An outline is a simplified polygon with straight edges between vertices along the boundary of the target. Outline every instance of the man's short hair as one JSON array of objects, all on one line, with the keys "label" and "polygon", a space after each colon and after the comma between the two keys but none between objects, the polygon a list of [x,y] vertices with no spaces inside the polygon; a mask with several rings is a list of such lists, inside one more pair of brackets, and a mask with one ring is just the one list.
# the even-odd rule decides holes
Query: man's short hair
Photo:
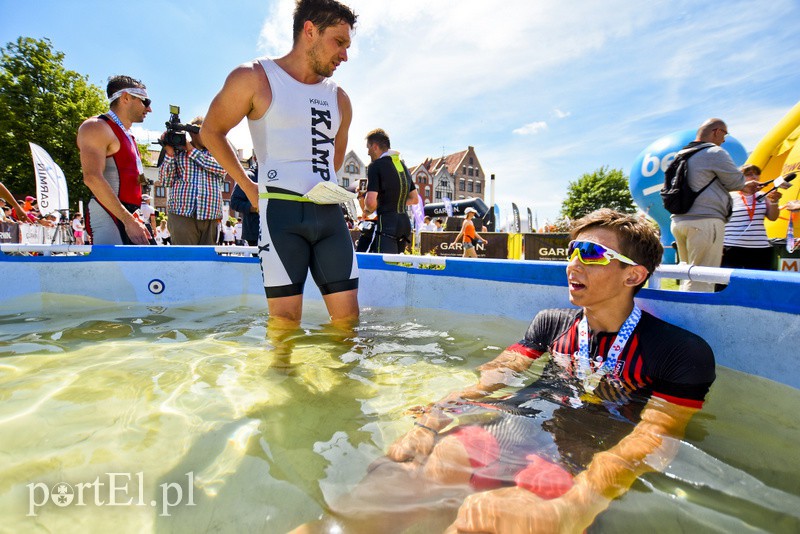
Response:
[{"label": "man's short hair", "polygon": [[[570,239],[575,239],[580,234],[592,228],[604,228],[612,231],[617,235],[619,242],[619,252],[646,268],[651,275],[661,262],[663,250],[658,234],[654,225],[645,218],[623,213],[607,208],[603,208],[590,213],[573,223],[570,233]],[[636,290],[641,289],[641,284]]]},{"label": "man's short hair", "polygon": [[367,134],[366,139],[369,144],[377,143],[381,148],[385,150],[391,148],[390,141],[388,134],[382,129],[378,128],[378,129],[373,130]]},{"label": "man's short hair", "polygon": [[106,92],[109,98],[118,91],[123,89],[136,88],[146,89],[146,86],[140,81],[125,75],[117,75],[108,78],[108,82]]},{"label": "man's short hair", "polygon": [[740,169],[743,175],[744,174],[750,173],[761,174],[761,168],[756,165],[750,164],[746,164],[748,165],[743,165]]},{"label": "man's short hair", "polygon": [[348,7],[335,0],[297,0],[293,20],[293,41],[297,42],[306,21],[310,21],[322,32],[329,27],[345,22],[352,28],[355,26],[357,15]]}]

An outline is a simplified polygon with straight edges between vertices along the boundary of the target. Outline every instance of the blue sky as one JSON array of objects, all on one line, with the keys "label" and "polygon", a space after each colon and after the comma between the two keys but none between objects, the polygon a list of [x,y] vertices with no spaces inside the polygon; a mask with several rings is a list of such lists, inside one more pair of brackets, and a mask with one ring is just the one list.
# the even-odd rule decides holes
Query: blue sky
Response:
[{"label": "blue sky", "polygon": [[[349,147],[366,160],[363,137],[371,128],[384,127],[409,165],[474,145],[485,172],[496,175],[496,199],[503,210],[515,201],[522,211],[529,206],[542,222],[557,216],[569,182],[604,165],[629,172],[638,154],[654,140],[673,132],[696,127],[707,117],[718,116],[728,121],[729,130],[749,151],[800,98],[800,49],[796,32],[800,24],[800,3],[793,0],[705,2],[680,0],[640,2],[625,0],[349,0],[359,18],[349,62],[339,67],[334,78],[349,94],[355,108]],[[155,104],[142,129],[158,133],[168,116],[168,104],[180,104],[184,120],[203,113],[232,68],[257,56],[280,56],[290,49],[292,0],[169,1],[139,0],[135,2],[0,0],[0,40],[4,45],[20,36],[49,37],[55,49],[66,53],[65,67],[89,76],[90,81],[104,88],[108,75],[126,73],[144,81]],[[245,129],[231,136],[237,147],[250,148]]]}]

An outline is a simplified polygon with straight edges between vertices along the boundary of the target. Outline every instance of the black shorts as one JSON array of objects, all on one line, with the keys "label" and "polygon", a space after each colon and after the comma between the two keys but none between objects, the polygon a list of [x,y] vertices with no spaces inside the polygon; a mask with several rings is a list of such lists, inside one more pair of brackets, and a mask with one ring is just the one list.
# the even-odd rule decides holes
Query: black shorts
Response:
[{"label": "black shorts", "polygon": [[326,295],[358,288],[358,269],[354,247],[339,204],[322,205],[306,202],[278,199],[259,199],[260,224],[259,256],[267,298],[294,296],[302,294],[309,269],[322,294]]},{"label": "black shorts", "polygon": [[379,215],[376,234],[369,252],[387,253],[392,254],[403,253],[407,245],[411,243],[411,225],[408,216],[404,213],[390,213]]}]

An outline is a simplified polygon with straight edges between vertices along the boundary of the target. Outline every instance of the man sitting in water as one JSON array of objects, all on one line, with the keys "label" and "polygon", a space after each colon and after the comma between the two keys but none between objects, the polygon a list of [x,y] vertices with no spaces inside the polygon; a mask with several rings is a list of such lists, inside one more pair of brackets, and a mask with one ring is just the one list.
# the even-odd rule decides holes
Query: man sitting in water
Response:
[{"label": "man sitting in water", "polygon": [[[480,368],[479,382],[419,411],[413,428],[389,447],[388,457],[375,462],[355,490],[331,508],[333,516],[300,528],[305,531],[328,530],[332,525],[374,532],[401,531],[422,516],[423,512],[460,502],[457,518],[447,532],[582,532],[617,497],[626,492],[640,473],[663,469],[672,459],[689,420],[701,407],[715,376],[713,352],[702,338],[641,311],[633,298],[659,264],[663,249],[651,224],[634,217],[603,208],[577,221],[571,233],[567,270],[570,302],[580,308],[545,310],[535,316],[523,339]],[[527,372],[535,381],[520,388]]]}]

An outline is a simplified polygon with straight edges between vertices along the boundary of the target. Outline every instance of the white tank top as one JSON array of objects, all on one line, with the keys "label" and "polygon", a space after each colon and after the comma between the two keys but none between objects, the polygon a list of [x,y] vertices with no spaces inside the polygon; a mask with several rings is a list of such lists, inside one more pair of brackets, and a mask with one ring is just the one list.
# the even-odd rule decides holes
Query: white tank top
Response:
[{"label": "white tank top", "polygon": [[334,139],[338,131],[341,119],[338,107],[338,85],[328,77],[316,84],[304,84],[294,79],[270,59],[261,57],[258,61],[264,69],[269,81],[272,94],[272,103],[260,119],[248,121],[251,136],[259,167],[259,193],[267,192],[267,187],[276,187],[303,195],[321,181],[337,181],[334,166]]}]

